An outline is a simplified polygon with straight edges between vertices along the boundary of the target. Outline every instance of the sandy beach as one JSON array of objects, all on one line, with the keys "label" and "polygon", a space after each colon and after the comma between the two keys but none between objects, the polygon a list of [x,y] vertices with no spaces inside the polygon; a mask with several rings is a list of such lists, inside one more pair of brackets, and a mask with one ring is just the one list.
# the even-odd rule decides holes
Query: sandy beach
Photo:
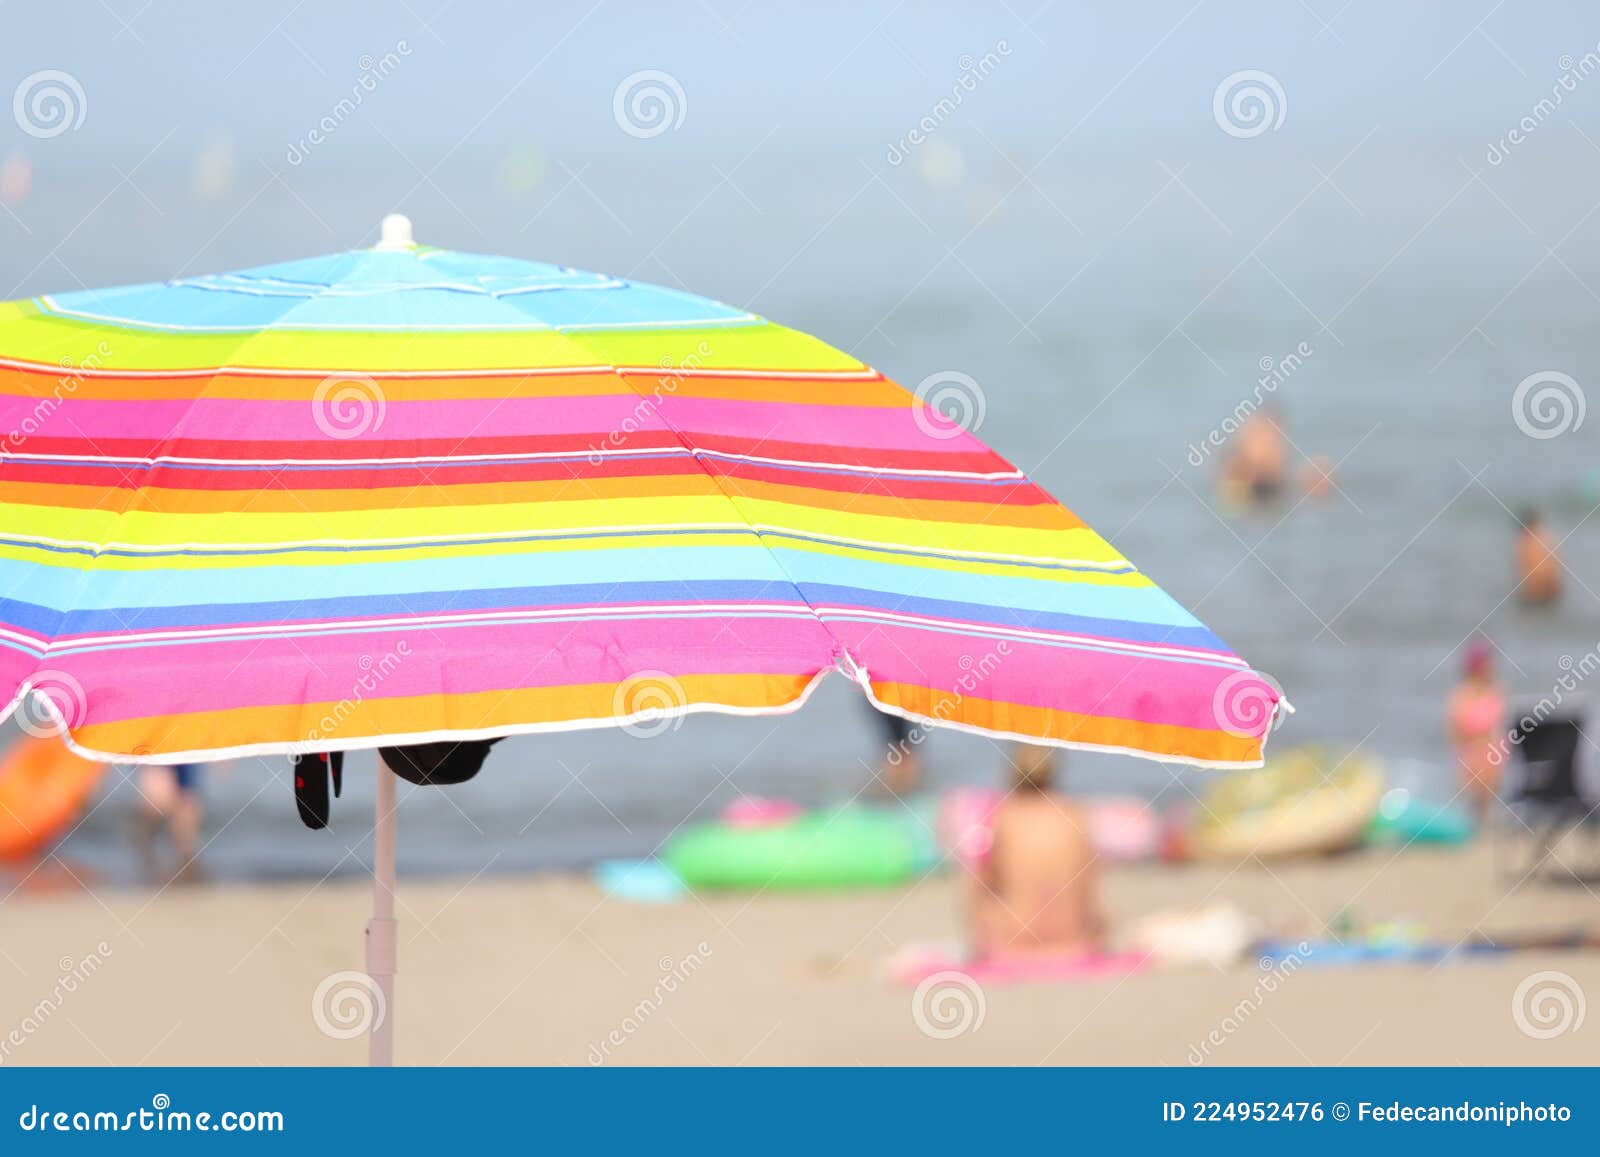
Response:
[{"label": "sandy beach", "polygon": [[[885,960],[904,944],[958,936],[956,881],[937,875],[909,888],[844,895],[723,895],[652,907],[610,899],[582,877],[546,876],[400,882],[401,958],[396,1029],[401,1064],[1183,1064],[1564,1064],[1600,1062],[1600,1024],[1592,1018],[1546,1040],[1522,1032],[1512,1012],[1518,984],[1543,969],[1563,972],[1581,993],[1600,994],[1600,953],[1528,952],[1444,964],[1300,970],[1263,990],[1260,966],[1163,968],[1120,979],[984,987],[980,1004],[969,996],[966,1030],[943,1040],[920,1029],[911,991],[886,979]],[[312,996],[328,976],[361,966],[361,930],[371,896],[357,881],[14,895],[2,907],[0,1031],[6,1065],[361,1064],[365,1040],[330,1037],[313,1017]],[[1291,938],[1314,935],[1345,904],[1368,923],[1427,915],[1431,932],[1442,938],[1591,924],[1600,918],[1600,900],[1583,884],[1500,875],[1487,847],[1461,851],[1369,850],[1331,860],[1241,868],[1129,866],[1107,872],[1107,903],[1119,928],[1148,913],[1226,898]]]}]

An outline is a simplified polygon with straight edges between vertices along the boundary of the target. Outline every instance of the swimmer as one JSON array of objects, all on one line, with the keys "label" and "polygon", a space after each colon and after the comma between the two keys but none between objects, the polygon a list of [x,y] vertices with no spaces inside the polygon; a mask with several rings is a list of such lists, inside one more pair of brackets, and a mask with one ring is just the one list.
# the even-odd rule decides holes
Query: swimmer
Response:
[{"label": "swimmer", "polygon": [[1306,497],[1312,499],[1321,499],[1326,497],[1333,491],[1333,462],[1325,455],[1318,454],[1308,457],[1300,472],[1300,484]]},{"label": "swimmer", "polygon": [[1234,436],[1232,450],[1224,466],[1222,485],[1226,491],[1247,494],[1252,502],[1263,504],[1275,498],[1283,489],[1288,475],[1288,450],[1287,441],[1275,409],[1269,405],[1263,405],[1246,419]]},{"label": "swimmer", "polygon": [[1519,579],[1518,596],[1526,606],[1543,606],[1552,604],[1560,598],[1562,583],[1562,568],[1555,541],[1537,511],[1530,509],[1521,514],[1515,549],[1516,565]]},{"label": "swimmer", "polygon": [[917,788],[921,775],[921,766],[918,745],[927,732],[902,716],[875,709],[884,737],[887,742],[878,777],[887,793],[892,796],[902,796]]}]

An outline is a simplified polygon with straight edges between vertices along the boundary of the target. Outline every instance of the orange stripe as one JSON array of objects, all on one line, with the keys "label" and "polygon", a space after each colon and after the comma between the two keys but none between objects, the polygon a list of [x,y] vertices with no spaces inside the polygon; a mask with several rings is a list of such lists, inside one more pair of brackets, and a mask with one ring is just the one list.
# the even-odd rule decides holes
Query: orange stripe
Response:
[{"label": "orange stripe", "polygon": [[[290,401],[310,404],[321,382],[315,378],[255,376],[221,374],[208,377],[164,378],[73,377],[70,368],[42,375],[0,366],[0,394],[33,397],[69,397],[88,400],[135,401],[190,400],[203,396],[209,399]],[[387,402],[446,400],[465,398],[532,398],[578,396],[623,395],[631,392],[611,374],[556,374],[515,377],[453,378],[384,378],[377,376]]]},{"label": "orange stripe", "polygon": [[1260,739],[1236,736],[1226,732],[1086,715],[981,698],[905,684],[873,681],[873,693],[883,702],[920,715],[952,723],[960,723],[995,731],[1074,743],[1135,750],[1156,755],[1224,762],[1259,762],[1263,756]]},{"label": "orange stripe", "polygon": [[1068,530],[1081,528],[1085,525],[1065,508],[1051,502],[1027,506],[926,499],[907,499],[881,494],[858,494],[828,489],[803,487],[723,476],[720,480],[731,493],[742,497],[852,513],[967,525],[985,524],[989,525]]},{"label": "orange stripe", "polygon": [[[79,727],[71,733],[78,744],[99,752],[137,757],[218,750],[264,743],[300,743],[315,752],[320,741],[350,741],[435,731],[462,731],[613,717],[620,690],[617,684],[582,685],[433,696],[369,698],[354,706],[335,703],[252,707],[178,715],[136,718]],[[795,703],[811,680],[807,675],[689,675],[677,680],[684,704],[716,704],[744,708],[772,708]]]},{"label": "orange stripe", "polygon": [[[374,375],[388,403],[435,400],[601,396],[679,397],[796,404],[904,407],[914,404],[910,394],[889,380],[771,379],[676,376],[669,368],[658,374],[610,373],[529,375],[517,377],[397,378]],[[123,401],[149,401],[206,399],[311,402],[321,382],[314,378],[221,374],[208,377],[77,377],[70,366],[38,373],[0,366],[0,395],[41,398]]]},{"label": "orange stripe", "polygon": [[673,396],[740,401],[819,405],[904,408],[914,404],[912,396],[896,383],[881,377],[869,380],[791,379],[772,379],[721,377],[675,377],[669,368],[659,374],[621,373],[621,377],[646,396],[669,398]]},{"label": "orange stripe", "polygon": [[61,483],[0,482],[0,503],[69,509],[114,509],[163,513],[385,511],[444,505],[470,507],[517,503],[717,495],[719,480],[733,496],[803,507],[927,522],[1064,530],[1082,528],[1082,522],[1059,505],[1012,506],[867,495],[727,478],[716,480],[702,473],[484,483],[444,484],[453,471],[439,471],[429,483],[369,488],[297,488],[297,471],[278,475],[273,486],[256,489],[185,488],[163,484],[190,476],[189,471],[171,471],[136,489]]},{"label": "orange stripe", "polygon": [[[294,474],[279,475],[279,487],[237,490],[182,489],[153,486],[123,489],[52,483],[0,483],[0,503],[78,509],[109,509],[177,514],[232,512],[267,513],[310,511],[401,510],[432,506],[476,507],[519,503],[686,496],[713,496],[718,492],[712,479],[703,474],[689,474],[600,479],[564,479],[518,483],[426,484],[367,489],[343,488],[293,488]],[[126,504],[107,500],[120,495]]]}]

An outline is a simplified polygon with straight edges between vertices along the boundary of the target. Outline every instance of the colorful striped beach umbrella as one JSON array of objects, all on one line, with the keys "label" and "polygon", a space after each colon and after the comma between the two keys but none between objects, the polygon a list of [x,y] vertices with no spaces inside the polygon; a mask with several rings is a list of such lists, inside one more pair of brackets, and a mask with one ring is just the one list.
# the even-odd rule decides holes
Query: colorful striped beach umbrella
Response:
[{"label": "colorful striped beach umbrella", "polygon": [[1096,533],[964,429],[862,362],[806,335],[701,297],[573,269],[399,243],[222,275],[0,303],[0,696],[59,717],[77,750],[106,759],[165,761],[593,727],[694,710],[770,715],[799,708],[822,675],[843,669],[886,711],[986,734],[1219,767],[1256,765],[1280,695]]},{"label": "colorful striped beach umbrella", "polygon": [[378,247],[219,275],[0,303],[0,695],[98,759],[173,762],[610,726],[705,711],[758,716],[796,710],[828,672],[843,670],[885,712],[987,735],[1216,767],[1255,766],[1282,701],[1279,691],[1088,527],[938,408],[824,342],[706,298],[574,269],[416,246],[404,218],[389,218]]}]

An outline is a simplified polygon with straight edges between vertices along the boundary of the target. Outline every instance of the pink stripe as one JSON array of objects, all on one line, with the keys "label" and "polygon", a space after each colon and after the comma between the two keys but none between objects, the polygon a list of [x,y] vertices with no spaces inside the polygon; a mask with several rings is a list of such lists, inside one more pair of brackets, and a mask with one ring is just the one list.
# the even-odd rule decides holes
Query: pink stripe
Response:
[{"label": "pink stripe", "polygon": [[[661,401],[661,413],[678,430],[777,442],[841,445],[886,450],[911,450],[957,452],[989,452],[974,436],[960,429],[952,429],[953,437],[943,438],[932,435],[916,422],[917,409],[760,403],[671,396]],[[929,425],[942,433],[948,427]]]},{"label": "pink stripe", "polygon": [[401,401],[384,398],[380,408],[369,391],[364,402],[265,401],[215,399],[126,402],[69,399],[43,418],[34,415],[39,399],[0,397],[0,428],[25,428],[29,432],[104,438],[171,438],[236,441],[318,441],[343,436],[367,442],[467,436],[473,434],[519,435],[602,434],[612,430],[662,430],[663,422],[637,396]]},{"label": "pink stripe", "polygon": [[1231,668],[1138,655],[1061,648],[1022,641],[1002,641],[892,625],[832,621],[828,624],[874,681],[903,683],[931,688],[957,696],[995,700],[1080,714],[1212,730],[1221,730],[1225,720],[1219,720],[1219,688],[1232,677],[1236,686],[1247,673]]},{"label": "pink stripe", "polygon": [[473,436],[596,435],[666,430],[668,423],[694,443],[696,434],[763,442],[850,446],[887,451],[985,452],[982,444],[963,430],[948,438],[933,437],[918,425],[910,408],[815,406],[689,398],[644,399],[636,395],[407,401],[385,396],[380,407],[367,393],[368,402],[258,401],[214,399],[125,402],[68,398],[47,414],[38,413],[39,398],[0,396],[0,428],[54,436],[241,441],[318,441],[343,436],[374,442]]},{"label": "pink stripe", "polygon": [[676,675],[709,674],[811,675],[832,664],[833,641],[818,623],[787,618],[725,620],[708,618],[485,626],[445,629],[416,628],[349,635],[142,647],[62,656],[54,663],[82,686],[87,714],[77,724],[255,706],[365,700],[621,681],[645,671],[664,671]]}]

